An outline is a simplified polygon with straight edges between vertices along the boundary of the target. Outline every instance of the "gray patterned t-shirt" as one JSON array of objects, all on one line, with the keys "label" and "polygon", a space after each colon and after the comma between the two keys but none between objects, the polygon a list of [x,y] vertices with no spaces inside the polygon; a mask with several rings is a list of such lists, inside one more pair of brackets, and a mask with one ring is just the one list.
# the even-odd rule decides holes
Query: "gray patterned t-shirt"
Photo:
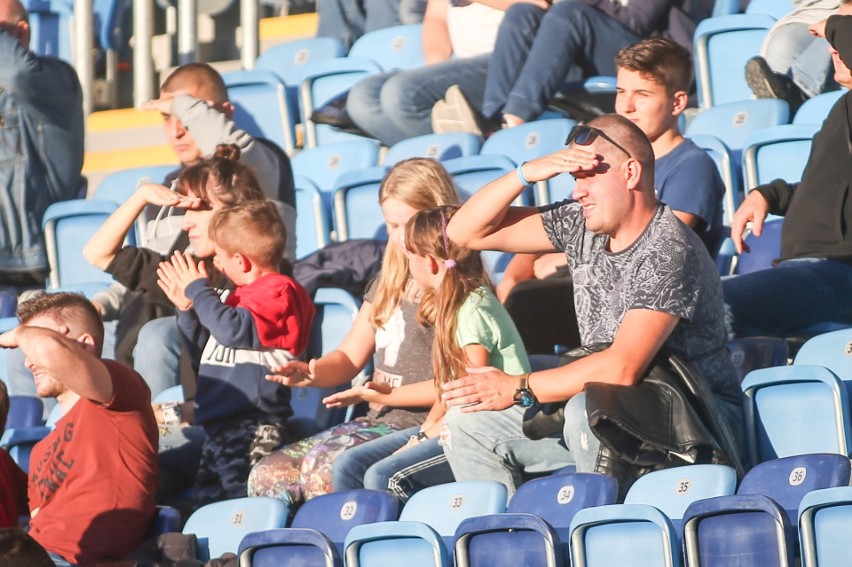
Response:
[{"label": "gray patterned t-shirt", "polygon": [[716,394],[735,403],[739,400],[740,390],[727,352],[721,282],[713,262],[698,236],[675,217],[668,206],[659,205],[649,225],[639,238],[625,250],[615,253],[605,250],[609,237],[587,231],[580,203],[566,202],[542,209],[542,219],[546,233],[556,248],[565,251],[574,282],[574,299],[582,344],[612,342],[627,310],[644,309],[672,314],[681,318],[664,345],[673,353],[687,361],[706,379]]}]

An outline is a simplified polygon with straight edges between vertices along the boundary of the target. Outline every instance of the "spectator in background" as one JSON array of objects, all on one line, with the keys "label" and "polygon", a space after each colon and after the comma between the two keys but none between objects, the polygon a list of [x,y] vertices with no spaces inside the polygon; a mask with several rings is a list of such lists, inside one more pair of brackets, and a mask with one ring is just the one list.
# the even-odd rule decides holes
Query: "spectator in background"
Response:
[{"label": "spectator in background", "polygon": [[43,286],[48,267],[41,226],[43,214],[50,204],[74,198],[79,194],[82,183],[81,172],[84,148],[84,123],[81,88],[76,74],[70,65],[57,59],[39,56],[29,50],[30,30],[27,11],[19,0],[0,0],[0,155],[0,283],[18,286]]},{"label": "spectator in background", "polygon": [[49,434],[32,449],[29,479],[30,535],[50,553],[57,565],[86,564],[120,560],[138,548],[147,537],[155,514],[157,428],[150,401],[150,391],[138,374],[117,362],[100,358],[103,339],[103,327],[100,316],[89,300],[74,293],[41,293],[18,306],[19,327],[0,335],[0,348],[19,348],[25,354],[27,366],[35,375],[37,394],[41,397],[55,397],[64,410],[64,415]]},{"label": "spectator in background", "polygon": [[793,10],[774,24],[763,43],[760,55],[748,60],[746,67],[746,80],[757,98],[781,98],[790,104],[792,116],[804,100],[828,90],[836,90],[837,84],[833,78],[833,67],[827,41],[810,33],[809,25],[829,17],[841,6],[843,0],[792,0]]},{"label": "spectator in background", "polygon": [[437,104],[432,115],[433,129],[437,132],[463,130],[486,135],[502,126],[513,127],[536,118],[543,112],[566,80],[599,75],[615,75],[614,60],[619,50],[651,35],[662,35],[670,37],[691,51],[693,32],[698,22],[712,14],[713,0],[634,0],[627,2],[616,0],[575,0],[555,3],[551,6],[520,2],[508,9],[499,31],[494,51],[490,59],[482,104],[470,97],[459,96],[457,91],[450,89],[444,101]]},{"label": "spectator in background", "polygon": [[[780,260],[773,268],[727,278],[723,282],[729,338],[759,335],[790,336],[808,325],[822,321],[852,322],[852,201],[849,197],[849,185],[852,178],[852,147],[850,143],[852,94],[847,92],[832,108],[821,129],[814,137],[810,155],[800,183],[791,183],[777,179],[750,192],[735,214],[731,234],[738,252],[748,252],[742,238],[747,224],[751,221],[753,234],[759,238],[767,214],[784,215]],[[841,13],[811,25],[812,34],[828,40],[837,83],[852,89],[852,15],[846,15],[852,1],[845,0]]]},{"label": "spectator in background", "polygon": [[[503,10],[515,0],[499,0],[499,9],[486,2],[457,2],[449,0],[428,0],[422,31],[425,65],[414,69],[390,71],[366,77],[354,85],[348,94],[347,110],[352,120],[359,128],[389,147],[406,138],[431,133],[430,113],[433,106],[451,85],[457,85],[471,101],[480,102],[484,91],[490,51],[494,49],[497,30],[503,15]],[[532,0],[541,6],[545,6],[545,0]]]}]

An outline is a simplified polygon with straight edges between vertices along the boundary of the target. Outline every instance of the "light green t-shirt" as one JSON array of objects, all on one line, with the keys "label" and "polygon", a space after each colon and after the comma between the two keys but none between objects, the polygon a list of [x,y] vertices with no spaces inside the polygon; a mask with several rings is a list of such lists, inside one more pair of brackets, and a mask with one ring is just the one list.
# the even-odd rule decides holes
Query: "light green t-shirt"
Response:
[{"label": "light green t-shirt", "polygon": [[519,375],[530,371],[530,364],[521,338],[509,314],[493,293],[485,286],[481,286],[469,294],[460,308],[458,314],[456,335],[458,343],[461,347],[473,344],[480,344],[488,350],[489,364],[511,375]]}]

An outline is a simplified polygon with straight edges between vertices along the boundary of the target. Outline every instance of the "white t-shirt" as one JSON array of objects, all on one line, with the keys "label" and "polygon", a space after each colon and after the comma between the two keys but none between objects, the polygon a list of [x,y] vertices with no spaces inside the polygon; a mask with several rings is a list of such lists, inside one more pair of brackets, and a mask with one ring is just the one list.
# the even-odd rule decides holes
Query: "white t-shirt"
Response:
[{"label": "white t-shirt", "polygon": [[458,58],[466,58],[491,53],[494,48],[498,29],[504,15],[503,11],[475,2],[464,6],[450,6],[447,17],[450,40],[453,50],[454,56]]}]

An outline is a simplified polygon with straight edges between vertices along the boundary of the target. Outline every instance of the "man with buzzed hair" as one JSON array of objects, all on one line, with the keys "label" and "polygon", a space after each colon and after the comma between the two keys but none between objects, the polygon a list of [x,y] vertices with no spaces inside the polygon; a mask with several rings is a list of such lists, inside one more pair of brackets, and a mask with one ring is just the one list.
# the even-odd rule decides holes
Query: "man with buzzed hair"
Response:
[{"label": "man with buzzed hair", "polygon": [[84,147],[84,128],[81,87],[75,71],[66,63],[57,59],[39,56],[29,50],[30,32],[27,12],[19,0],[0,0],[0,283],[18,286],[42,286],[48,270],[48,266],[41,228],[42,217],[49,204],[75,197],[80,189]]},{"label": "man with buzzed hair", "polygon": [[[561,367],[513,377],[493,368],[469,368],[469,375],[444,385],[443,398],[448,406],[444,449],[457,480],[484,478],[505,482],[511,493],[521,481],[521,473],[553,470],[573,462],[581,473],[598,469],[601,444],[591,430],[586,413],[584,387],[593,381],[627,386],[638,385],[662,347],[691,364],[716,396],[724,421],[737,432],[740,428],[740,389],[727,353],[721,285],[714,264],[697,234],[677,219],[670,208],[659,202],[654,190],[655,160],[652,145],[639,127],[620,115],[605,115],[572,129],[564,149],[521,165],[517,170],[494,181],[471,197],[448,224],[447,234],[455,243],[472,248],[536,253],[560,250],[566,254],[574,283],[574,298],[582,345],[611,343],[609,347]],[[521,426],[525,408],[536,401],[565,403],[564,439],[551,437],[533,441],[523,435]],[[510,207],[527,185],[550,178],[565,172],[576,178],[573,199],[539,209]]]},{"label": "man with buzzed hair", "polygon": [[22,324],[0,336],[0,348],[20,348],[26,357],[26,365],[34,375],[37,394],[41,397],[55,397],[65,412],[54,430],[32,449],[29,475],[30,535],[50,552],[57,565],[79,564],[86,565],[121,560],[134,551],[148,536],[155,512],[157,427],[150,401],[150,390],[138,374],[117,362],[100,358],[104,332],[99,313],[83,295],[63,292],[40,294],[19,305],[17,314]]}]

